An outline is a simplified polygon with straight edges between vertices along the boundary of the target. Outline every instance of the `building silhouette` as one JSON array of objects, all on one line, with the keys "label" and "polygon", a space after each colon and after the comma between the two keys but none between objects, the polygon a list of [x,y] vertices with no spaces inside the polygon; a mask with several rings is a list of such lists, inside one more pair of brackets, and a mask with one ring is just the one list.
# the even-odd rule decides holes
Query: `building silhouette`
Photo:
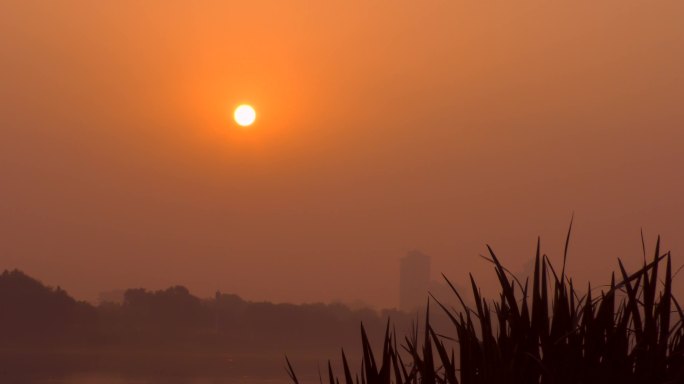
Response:
[{"label": "building silhouette", "polygon": [[428,295],[428,291],[430,282],[430,256],[427,255],[417,250],[414,250],[407,253],[407,255],[400,260],[400,272],[399,307],[400,310],[408,312],[416,311],[425,306]]}]

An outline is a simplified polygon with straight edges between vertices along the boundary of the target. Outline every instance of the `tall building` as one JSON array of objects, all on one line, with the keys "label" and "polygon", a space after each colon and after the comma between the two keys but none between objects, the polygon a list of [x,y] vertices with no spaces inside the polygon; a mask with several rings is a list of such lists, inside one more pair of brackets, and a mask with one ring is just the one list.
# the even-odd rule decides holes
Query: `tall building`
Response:
[{"label": "tall building", "polygon": [[409,312],[415,311],[425,306],[427,300],[430,278],[430,256],[416,250],[410,252],[400,260],[400,272],[399,307],[401,310]]}]

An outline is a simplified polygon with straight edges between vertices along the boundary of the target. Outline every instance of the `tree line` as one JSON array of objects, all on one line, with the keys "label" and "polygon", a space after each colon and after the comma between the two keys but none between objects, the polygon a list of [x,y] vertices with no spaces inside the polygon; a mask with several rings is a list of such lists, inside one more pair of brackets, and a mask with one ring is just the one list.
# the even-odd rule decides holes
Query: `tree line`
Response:
[{"label": "tree line", "polygon": [[59,287],[49,287],[19,270],[5,271],[0,275],[0,347],[40,347],[51,346],[104,348],[179,347],[224,351],[256,352],[263,351],[290,351],[294,350],[321,351],[348,343],[357,337],[360,322],[368,329],[383,330],[388,317],[392,317],[392,323],[399,327],[409,327],[414,316],[393,310],[379,312],[369,309],[352,309],[340,303],[325,304],[321,303],[297,305],[247,301],[236,295],[218,293],[212,298],[198,298],[182,285],[156,291],[139,288],[125,290],[122,302],[103,302],[97,305],[75,299]]}]

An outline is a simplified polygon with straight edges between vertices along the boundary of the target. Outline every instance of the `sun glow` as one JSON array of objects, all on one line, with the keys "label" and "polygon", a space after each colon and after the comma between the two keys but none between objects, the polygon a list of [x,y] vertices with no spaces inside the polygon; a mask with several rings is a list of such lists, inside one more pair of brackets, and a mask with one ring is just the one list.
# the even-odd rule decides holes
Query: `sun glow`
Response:
[{"label": "sun glow", "polygon": [[237,124],[243,127],[247,127],[252,125],[256,118],[256,112],[252,106],[244,104],[237,107],[234,112],[234,119]]}]

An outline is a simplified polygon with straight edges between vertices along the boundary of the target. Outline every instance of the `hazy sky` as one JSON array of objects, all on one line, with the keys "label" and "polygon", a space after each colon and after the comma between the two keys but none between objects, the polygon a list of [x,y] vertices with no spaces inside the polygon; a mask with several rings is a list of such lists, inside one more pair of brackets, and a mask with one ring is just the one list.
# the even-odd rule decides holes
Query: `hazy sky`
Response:
[{"label": "hazy sky", "polygon": [[[99,291],[131,287],[159,288],[182,283],[199,295],[210,295],[217,289],[255,300],[296,301],[360,300],[389,307],[398,304],[398,259],[416,247],[432,256],[435,278],[441,270],[458,281],[472,271],[482,282],[492,282],[491,267],[478,256],[489,242],[513,271],[521,269],[533,253],[537,234],[553,260],[560,260],[565,232],[573,210],[576,218],[569,271],[596,284],[607,282],[619,256],[634,267],[642,260],[639,231],[643,226],[650,248],[659,232],[675,257],[675,267],[684,263],[684,3],[680,1],[274,1],[0,1],[0,268],[19,268],[49,284],[60,285],[78,298],[95,299]],[[257,108],[257,125],[241,130],[229,119],[234,106],[247,101]]]}]

